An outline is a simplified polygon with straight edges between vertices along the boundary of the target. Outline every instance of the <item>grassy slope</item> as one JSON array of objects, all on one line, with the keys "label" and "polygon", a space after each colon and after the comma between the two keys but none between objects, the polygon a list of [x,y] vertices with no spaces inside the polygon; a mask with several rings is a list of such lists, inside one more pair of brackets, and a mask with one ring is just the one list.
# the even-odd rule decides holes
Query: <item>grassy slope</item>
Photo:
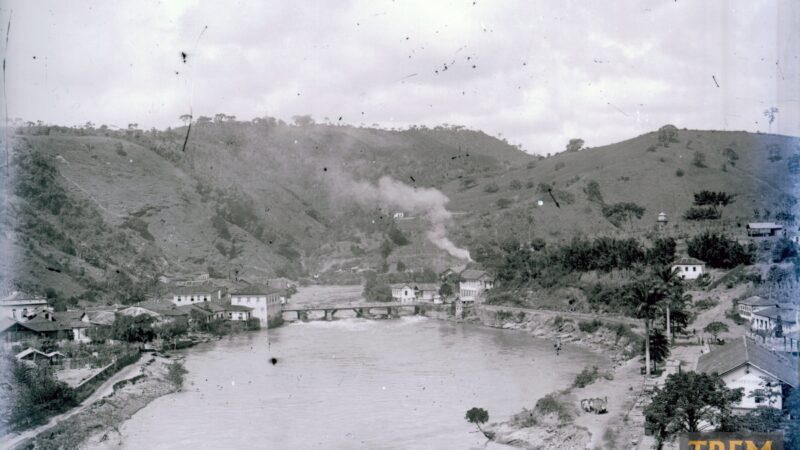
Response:
[{"label": "grassy slope", "polygon": [[[785,159],[797,150],[797,139],[739,132],[680,131],[677,143],[647,151],[657,141],[655,132],[613,145],[538,160],[480,132],[453,129],[392,131],[322,126],[297,127],[238,124],[194,126],[186,154],[180,151],[185,129],[137,137],[118,134],[24,136],[18,140],[17,151],[37,151],[50,157],[60,172],[59,181],[72,197],[87,201],[110,226],[132,242],[130,254],[108,256],[119,265],[145,255],[158,260],[163,273],[203,273],[209,265],[222,272],[241,266],[249,275],[268,275],[291,263],[280,248],[297,251],[308,272],[341,265],[378,266],[377,248],[384,236],[372,222],[386,220],[386,210],[356,207],[349,195],[338,192],[332,174],[347,174],[356,179],[374,180],[386,174],[413,185],[440,187],[451,199],[449,210],[459,212],[450,231],[461,245],[488,236],[534,236],[563,240],[577,233],[619,234],[582,191],[589,179],[598,181],[606,203],[631,201],[648,208],[645,217],[625,232],[643,232],[652,228],[658,211],[665,211],[681,233],[690,228],[678,218],[690,204],[693,192],[706,189],[738,193],[737,201],[724,212],[733,221],[749,220],[755,207],[779,211],[780,194],[791,185]],[[261,236],[228,222],[231,238],[226,239],[210,224],[216,209],[227,204],[225,195],[201,194],[197,185],[212,187],[247,200],[249,211],[266,232]],[[426,224],[420,219],[398,221],[398,226],[411,237],[411,244],[396,250],[388,261],[403,260],[410,268],[431,263],[437,267],[452,262],[424,239]],[[524,186],[529,181],[552,184],[554,190],[573,194],[574,203],[563,200],[557,209],[547,194]],[[36,273],[39,283],[79,292],[79,285],[61,273]],[[724,173],[719,167],[728,161],[721,152],[726,146],[735,150],[740,159]],[[769,163],[765,146],[775,143],[781,146],[784,160]],[[243,252],[232,260],[214,247],[229,247],[233,239]],[[705,153],[707,168],[696,168],[690,164],[694,151]],[[512,207],[500,211],[495,204],[500,197],[513,199]],[[129,226],[134,217],[148,225],[144,234]],[[482,188],[491,181],[500,185],[500,192],[489,194]],[[366,257],[355,257],[349,249],[354,244],[368,252]],[[462,186],[463,178],[475,178],[479,185],[465,190]],[[514,179],[522,181],[523,189],[511,191],[507,185]],[[69,255],[56,254],[92,269]],[[682,178],[674,174],[679,168],[686,172]]]}]

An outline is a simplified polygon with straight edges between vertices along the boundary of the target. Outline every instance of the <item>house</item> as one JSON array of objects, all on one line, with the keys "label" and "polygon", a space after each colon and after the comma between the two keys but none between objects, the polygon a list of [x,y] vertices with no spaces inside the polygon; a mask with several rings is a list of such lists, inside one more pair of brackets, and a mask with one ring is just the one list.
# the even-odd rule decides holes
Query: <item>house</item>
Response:
[{"label": "house", "polygon": [[0,317],[5,317],[14,320],[21,321],[26,320],[28,315],[36,310],[42,310],[44,309],[51,310],[46,299],[42,297],[33,296],[16,291],[0,300]]},{"label": "house", "polygon": [[200,305],[191,305],[192,307],[207,311],[207,320],[219,320],[242,321],[246,321],[250,319],[253,308],[241,305],[228,304],[212,302],[210,302]]},{"label": "house", "polygon": [[783,230],[783,226],[772,222],[756,222],[754,223],[748,223],[746,226],[748,236],[754,237],[773,236],[777,236],[779,231]]},{"label": "house", "polygon": [[758,296],[753,296],[739,301],[737,305],[737,310],[740,316],[749,320],[752,321],[752,313],[770,307],[777,307],[779,306],[778,302],[764,299]]},{"label": "house", "polygon": [[171,300],[151,300],[149,301],[141,302],[118,311],[120,315],[132,316],[147,315],[154,318],[157,321],[163,323],[173,322],[179,320],[188,320],[191,312],[186,309],[178,307]]},{"label": "house", "polygon": [[182,306],[187,304],[207,302],[208,301],[219,301],[223,300],[224,294],[222,289],[211,284],[207,283],[192,285],[176,285],[170,290],[172,303],[177,306]]},{"label": "house", "polygon": [[480,302],[482,294],[493,287],[494,281],[487,273],[481,270],[471,269],[467,269],[460,273],[459,294],[462,302],[467,303]]},{"label": "house", "polygon": [[405,217],[405,213],[401,211],[397,211],[392,214],[393,219],[402,219]]},{"label": "house", "polygon": [[780,318],[783,333],[791,333],[800,331],[797,321],[797,313],[794,309],[784,308],[777,306],[769,306],[752,313],[751,324],[751,329],[755,331],[764,331],[771,334],[773,333],[778,322],[778,318]]},{"label": "house", "polygon": [[97,311],[87,311],[87,314],[90,325],[97,326],[111,326],[116,318],[115,311],[99,310]]},{"label": "house", "polygon": [[252,284],[238,289],[231,293],[230,304],[252,308],[251,313],[251,318],[258,318],[262,326],[268,326],[273,323],[281,317],[281,299],[284,295],[284,291],[276,288],[256,284]]},{"label": "house", "polygon": [[433,283],[420,283],[415,285],[416,297],[417,301],[438,303],[442,303],[442,299],[439,293],[440,285]]},{"label": "house", "polygon": [[19,361],[25,362],[31,365],[35,365],[37,363],[44,363],[50,365],[61,365],[66,357],[62,352],[54,351],[47,353],[41,351],[33,348],[28,348],[15,355],[15,358]]},{"label": "house", "polygon": [[705,273],[705,264],[703,261],[690,257],[683,257],[674,262],[671,267],[673,272],[677,272],[677,274],[681,279],[692,280],[696,279]]},{"label": "house", "polygon": [[392,294],[392,300],[396,302],[405,303],[413,303],[417,300],[416,290],[413,286],[409,284],[400,283],[398,284],[391,284],[390,286]]},{"label": "house", "polygon": [[71,319],[67,316],[57,317],[49,314],[24,322],[12,321],[4,323],[0,328],[0,334],[6,342],[17,342],[37,338],[59,340],[72,340],[82,342],[91,342],[86,332],[90,325],[87,321]]},{"label": "house", "polygon": [[798,388],[798,375],[797,364],[759,345],[754,341],[746,337],[742,337],[717,347],[713,350],[700,356],[697,366],[697,371],[704,373],[715,373],[719,375],[730,389],[743,388],[744,394],[740,402],[733,407],[740,410],[750,410],[760,406],[770,406],[781,410],[784,399],[782,386],[786,385],[794,388]]}]

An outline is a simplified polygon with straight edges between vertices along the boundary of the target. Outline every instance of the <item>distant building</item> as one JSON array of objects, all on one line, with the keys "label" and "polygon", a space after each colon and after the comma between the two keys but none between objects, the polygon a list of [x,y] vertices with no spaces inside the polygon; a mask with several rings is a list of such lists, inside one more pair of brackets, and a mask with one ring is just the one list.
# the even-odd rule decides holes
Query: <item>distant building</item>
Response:
[{"label": "distant building", "polygon": [[392,299],[397,302],[404,303],[413,303],[417,300],[416,289],[412,285],[408,284],[404,284],[391,284],[390,286],[392,294]]},{"label": "distant building", "polygon": [[416,295],[418,301],[438,303],[442,303],[441,295],[439,293],[440,285],[433,283],[420,283],[415,285]]},{"label": "distant building", "polygon": [[207,311],[211,314],[210,315],[207,320],[212,320],[216,319],[220,320],[239,321],[246,321],[250,319],[253,308],[236,304],[229,304],[211,302],[196,306]]},{"label": "distant building", "polygon": [[208,283],[201,283],[203,284],[181,286],[183,285],[177,285],[171,289],[171,302],[177,306],[182,306],[188,304],[199,303],[211,301],[219,301],[223,300],[223,290]]},{"label": "distant building", "polygon": [[392,214],[393,219],[402,219],[405,217],[405,213],[401,211],[397,211]]},{"label": "distant building", "polygon": [[748,223],[746,227],[748,236],[755,237],[772,236],[776,236],[779,231],[783,230],[783,226],[772,222],[757,222],[755,223]]},{"label": "distant building", "polygon": [[758,296],[753,296],[739,301],[737,305],[737,310],[740,316],[749,320],[752,321],[752,315],[753,313],[769,307],[779,307],[779,302],[764,299]]},{"label": "distant building", "polygon": [[481,270],[471,269],[467,269],[460,273],[459,296],[462,302],[467,303],[481,302],[481,297],[484,292],[493,288],[494,280],[485,272]]},{"label": "distant building", "polygon": [[673,262],[671,267],[673,271],[677,271],[678,276],[684,279],[691,280],[696,279],[705,273],[705,264],[703,261],[689,257],[685,257]]},{"label": "distant building", "polygon": [[231,299],[230,304],[252,308],[251,317],[259,319],[261,325],[267,327],[281,316],[281,299],[284,295],[282,290],[259,285],[251,285],[246,287],[238,289],[231,293]]},{"label": "distant building", "polygon": [[742,388],[744,392],[741,400],[734,408],[742,410],[750,410],[760,406],[766,406],[781,409],[785,399],[783,386],[798,387],[798,373],[796,365],[787,359],[758,345],[755,341],[744,337],[729,342],[721,346],[715,346],[711,352],[701,355],[697,365],[697,371],[710,374],[715,373],[719,375],[730,389]]},{"label": "distant building", "polygon": [[800,245],[800,235],[793,235],[788,238],[795,244],[798,245]]},{"label": "distant building", "polygon": [[4,317],[12,320],[23,321],[27,319],[29,314],[44,309],[50,310],[46,298],[34,296],[15,291],[4,298],[0,299],[0,318]]},{"label": "distant building", "polygon": [[751,329],[755,331],[764,331],[769,333],[773,333],[780,317],[783,334],[792,333],[800,331],[796,319],[796,311],[792,309],[784,308],[773,306],[769,306],[752,313],[751,324]]},{"label": "distant building", "polygon": [[151,301],[141,302],[118,311],[120,315],[132,316],[147,315],[162,323],[167,323],[174,322],[178,320],[188,320],[190,316],[190,310],[177,306],[169,300],[149,300]]}]

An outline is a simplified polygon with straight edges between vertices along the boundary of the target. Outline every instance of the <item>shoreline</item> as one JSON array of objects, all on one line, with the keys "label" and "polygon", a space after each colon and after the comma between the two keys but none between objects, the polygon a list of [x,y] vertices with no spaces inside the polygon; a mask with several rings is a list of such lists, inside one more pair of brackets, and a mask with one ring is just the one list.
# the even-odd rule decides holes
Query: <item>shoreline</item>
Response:
[{"label": "shoreline", "polygon": [[[191,347],[177,352],[166,352],[153,357],[143,368],[143,373],[130,380],[120,387],[115,386],[114,392],[107,397],[88,405],[81,411],[76,413],[37,435],[22,442],[13,448],[100,448],[104,449],[117,448],[122,444],[123,437],[120,431],[124,423],[155,400],[162,397],[180,391],[166,377],[167,364],[183,359],[185,352],[191,352]],[[437,311],[429,311],[421,317],[458,323],[466,323],[499,329],[509,329],[527,333],[537,339],[560,339],[562,343],[576,345],[595,353],[603,353],[615,349],[609,361],[612,370],[620,364],[618,356],[624,350],[618,346],[608,345],[607,338],[587,339],[578,329],[576,324],[569,320],[554,328],[554,318],[545,318],[533,311],[513,317],[513,321],[492,311],[484,311],[480,314],[474,314],[464,319],[456,319],[450,314]]]}]

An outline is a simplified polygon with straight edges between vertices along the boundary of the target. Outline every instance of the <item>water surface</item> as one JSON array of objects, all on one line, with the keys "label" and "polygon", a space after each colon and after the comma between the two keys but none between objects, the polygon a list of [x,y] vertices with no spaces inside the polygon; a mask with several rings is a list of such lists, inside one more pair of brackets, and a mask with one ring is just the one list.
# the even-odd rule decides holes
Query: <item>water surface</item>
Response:
[{"label": "water surface", "polygon": [[183,392],[161,398],[144,408],[121,428],[125,448],[190,448],[194,449],[249,448],[301,449],[310,448],[482,448],[486,440],[463,418],[466,411],[475,405],[489,410],[491,422],[504,419],[523,408],[532,406],[542,395],[567,386],[583,366],[606,363],[605,358],[568,346],[556,357],[551,342],[533,339],[525,333],[407,316],[398,320],[345,319],[329,322],[292,323],[277,329],[243,334],[194,348],[187,352],[187,381]]}]

